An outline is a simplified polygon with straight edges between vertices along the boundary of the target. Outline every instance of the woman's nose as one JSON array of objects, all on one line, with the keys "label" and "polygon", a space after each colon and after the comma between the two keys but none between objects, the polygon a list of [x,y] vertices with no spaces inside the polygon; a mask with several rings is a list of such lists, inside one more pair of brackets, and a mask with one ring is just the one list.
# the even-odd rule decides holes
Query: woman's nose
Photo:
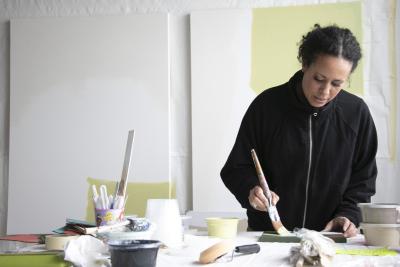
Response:
[{"label": "woman's nose", "polygon": [[321,84],[321,85],[319,89],[320,92],[318,92],[322,95],[329,95],[331,88],[329,83],[325,83]]}]

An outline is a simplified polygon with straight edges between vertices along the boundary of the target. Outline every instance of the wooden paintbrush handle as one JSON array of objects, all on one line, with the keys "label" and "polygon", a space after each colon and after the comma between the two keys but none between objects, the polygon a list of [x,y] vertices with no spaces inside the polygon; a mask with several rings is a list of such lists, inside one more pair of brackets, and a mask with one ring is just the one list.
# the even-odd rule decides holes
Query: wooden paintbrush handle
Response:
[{"label": "wooden paintbrush handle", "polygon": [[258,177],[260,185],[265,195],[270,203],[268,204],[272,205],[272,195],[271,193],[265,177],[261,166],[256,153],[254,149],[253,150],[252,148],[251,153]]}]

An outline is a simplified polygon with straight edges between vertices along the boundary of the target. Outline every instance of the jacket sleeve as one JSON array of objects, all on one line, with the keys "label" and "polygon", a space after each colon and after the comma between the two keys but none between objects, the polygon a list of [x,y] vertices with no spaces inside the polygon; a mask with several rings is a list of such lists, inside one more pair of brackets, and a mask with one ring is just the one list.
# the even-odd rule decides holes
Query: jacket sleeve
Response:
[{"label": "jacket sleeve", "polygon": [[370,202],[371,196],[375,195],[375,188],[377,173],[376,159],[375,158],[378,145],[376,129],[371,115],[365,103],[361,115],[361,119],[357,137],[356,148],[353,160],[351,176],[349,183],[343,197],[341,205],[338,208],[335,217],[342,216],[346,217],[352,221],[357,227],[361,219],[361,212],[356,203],[361,203]]},{"label": "jacket sleeve", "polygon": [[255,186],[259,184],[255,169],[251,155],[251,149],[253,148],[257,150],[257,137],[260,127],[261,127],[257,119],[260,115],[257,108],[256,100],[251,104],[242,120],[238,134],[234,145],[227,160],[220,173],[222,180],[226,186],[239,202],[243,208],[249,209],[252,208],[249,203],[248,198],[250,190]]}]

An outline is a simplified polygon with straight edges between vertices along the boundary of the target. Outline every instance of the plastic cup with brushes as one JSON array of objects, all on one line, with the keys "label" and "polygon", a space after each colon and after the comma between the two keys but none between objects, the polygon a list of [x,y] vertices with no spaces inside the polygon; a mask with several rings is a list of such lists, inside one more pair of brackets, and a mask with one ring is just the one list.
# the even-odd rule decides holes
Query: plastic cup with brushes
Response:
[{"label": "plastic cup with brushes", "polygon": [[124,220],[124,206],[120,207],[114,207],[114,197],[107,194],[107,189],[105,185],[100,185],[100,194],[97,193],[96,185],[92,185],[93,199],[95,209],[95,213],[96,225],[99,226],[112,225],[120,222]]},{"label": "plastic cup with brushes", "polygon": [[278,211],[275,205],[273,204],[272,199],[272,195],[268,185],[261,166],[256,153],[254,149],[253,150],[252,148],[251,153],[256,170],[260,185],[261,188],[269,203],[265,203],[266,207],[267,207],[269,216],[273,227],[276,232],[280,235],[292,235],[283,225],[280,219]]},{"label": "plastic cup with brushes", "polygon": [[95,210],[95,217],[97,226],[111,225],[120,222],[124,220],[124,210],[126,202],[128,197],[126,193],[127,181],[130,167],[134,137],[134,130],[130,130],[128,133],[128,136],[122,173],[120,181],[117,183],[114,195],[108,195],[106,186],[101,184],[100,189],[100,194],[98,194],[97,190],[95,185],[92,186],[93,198]]}]

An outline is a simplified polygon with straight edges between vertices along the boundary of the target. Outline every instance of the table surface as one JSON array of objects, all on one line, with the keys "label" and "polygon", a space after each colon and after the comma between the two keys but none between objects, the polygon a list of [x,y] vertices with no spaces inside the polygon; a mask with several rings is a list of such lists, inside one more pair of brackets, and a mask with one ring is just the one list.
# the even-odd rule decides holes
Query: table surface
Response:
[{"label": "table surface", "polygon": [[[255,243],[259,244],[261,249],[259,253],[247,255],[235,255],[231,262],[219,262],[210,264],[206,266],[217,266],[219,267],[230,266],[293,266],[289,261],[290,249],[294,246],[299,246],[299,243],[279,243],[257,242],[258,238],[262,235],[262,232],[244,232],[239,234],[235,239],[235,246]],[[184,239],[184,245],[179,248],[174,248],[160,249],[157,260],[157,267],[186,266],[197,266],[201,265],[198,261],[200,252],[221,240],[221,239],[209,237],[201,233],[194,234],[185,234]],[[333,260],[333,266],[400,266],[400,253],[396,256],[364,256],[342,255],[336,254]],[[336,244],[338,248],[355,249],[362,249],[368,248],[365,244],[364,238],[361,234],[353,238],[349,238],[346,243],[342,243]]]},{"label": "table surface", "polygon": [[[290,249],[294,246],[298,246],[298,243],[281,243],[257,242],[258,238],[262,235],[262,232],[241,232],[234,240],[235,246],[258,243],[261,249],[257,254],[244,255],[236,254],[229,263],[225,260],[210,264],[206,266],[219,266],[217,267],[234,266],[293,266],[289,261]],[[223,239],[208,237],[206,232],[197,231],[199,232],[190,232],[185,234],[182,246],[174,248],[160,248],[157,259],[157,267],[171,267],[175,266],[190,267],[202,265],[198,261],[200,252]],[[400,266],[400,254],[393,256],[364,256],[342,255],[336,254],[333,260],[333,266],[352,266]],[[363,249],[368,248],[365,244],[364,238],[361,234],[353,238],[349,238],[347,243],[337,243],[338,248],[355,249]],[[30,246],[33,244],[28,244],[24,245],[19,242],[2,241],[0,247],[4,250],[14,250],[17,243],[23,251],[22,246]],[[46,266],[67,266],[53,260],[55,259],[48,259],[51,260]],[[24,266],[22,265],[12,265],[15,266]]]}]

